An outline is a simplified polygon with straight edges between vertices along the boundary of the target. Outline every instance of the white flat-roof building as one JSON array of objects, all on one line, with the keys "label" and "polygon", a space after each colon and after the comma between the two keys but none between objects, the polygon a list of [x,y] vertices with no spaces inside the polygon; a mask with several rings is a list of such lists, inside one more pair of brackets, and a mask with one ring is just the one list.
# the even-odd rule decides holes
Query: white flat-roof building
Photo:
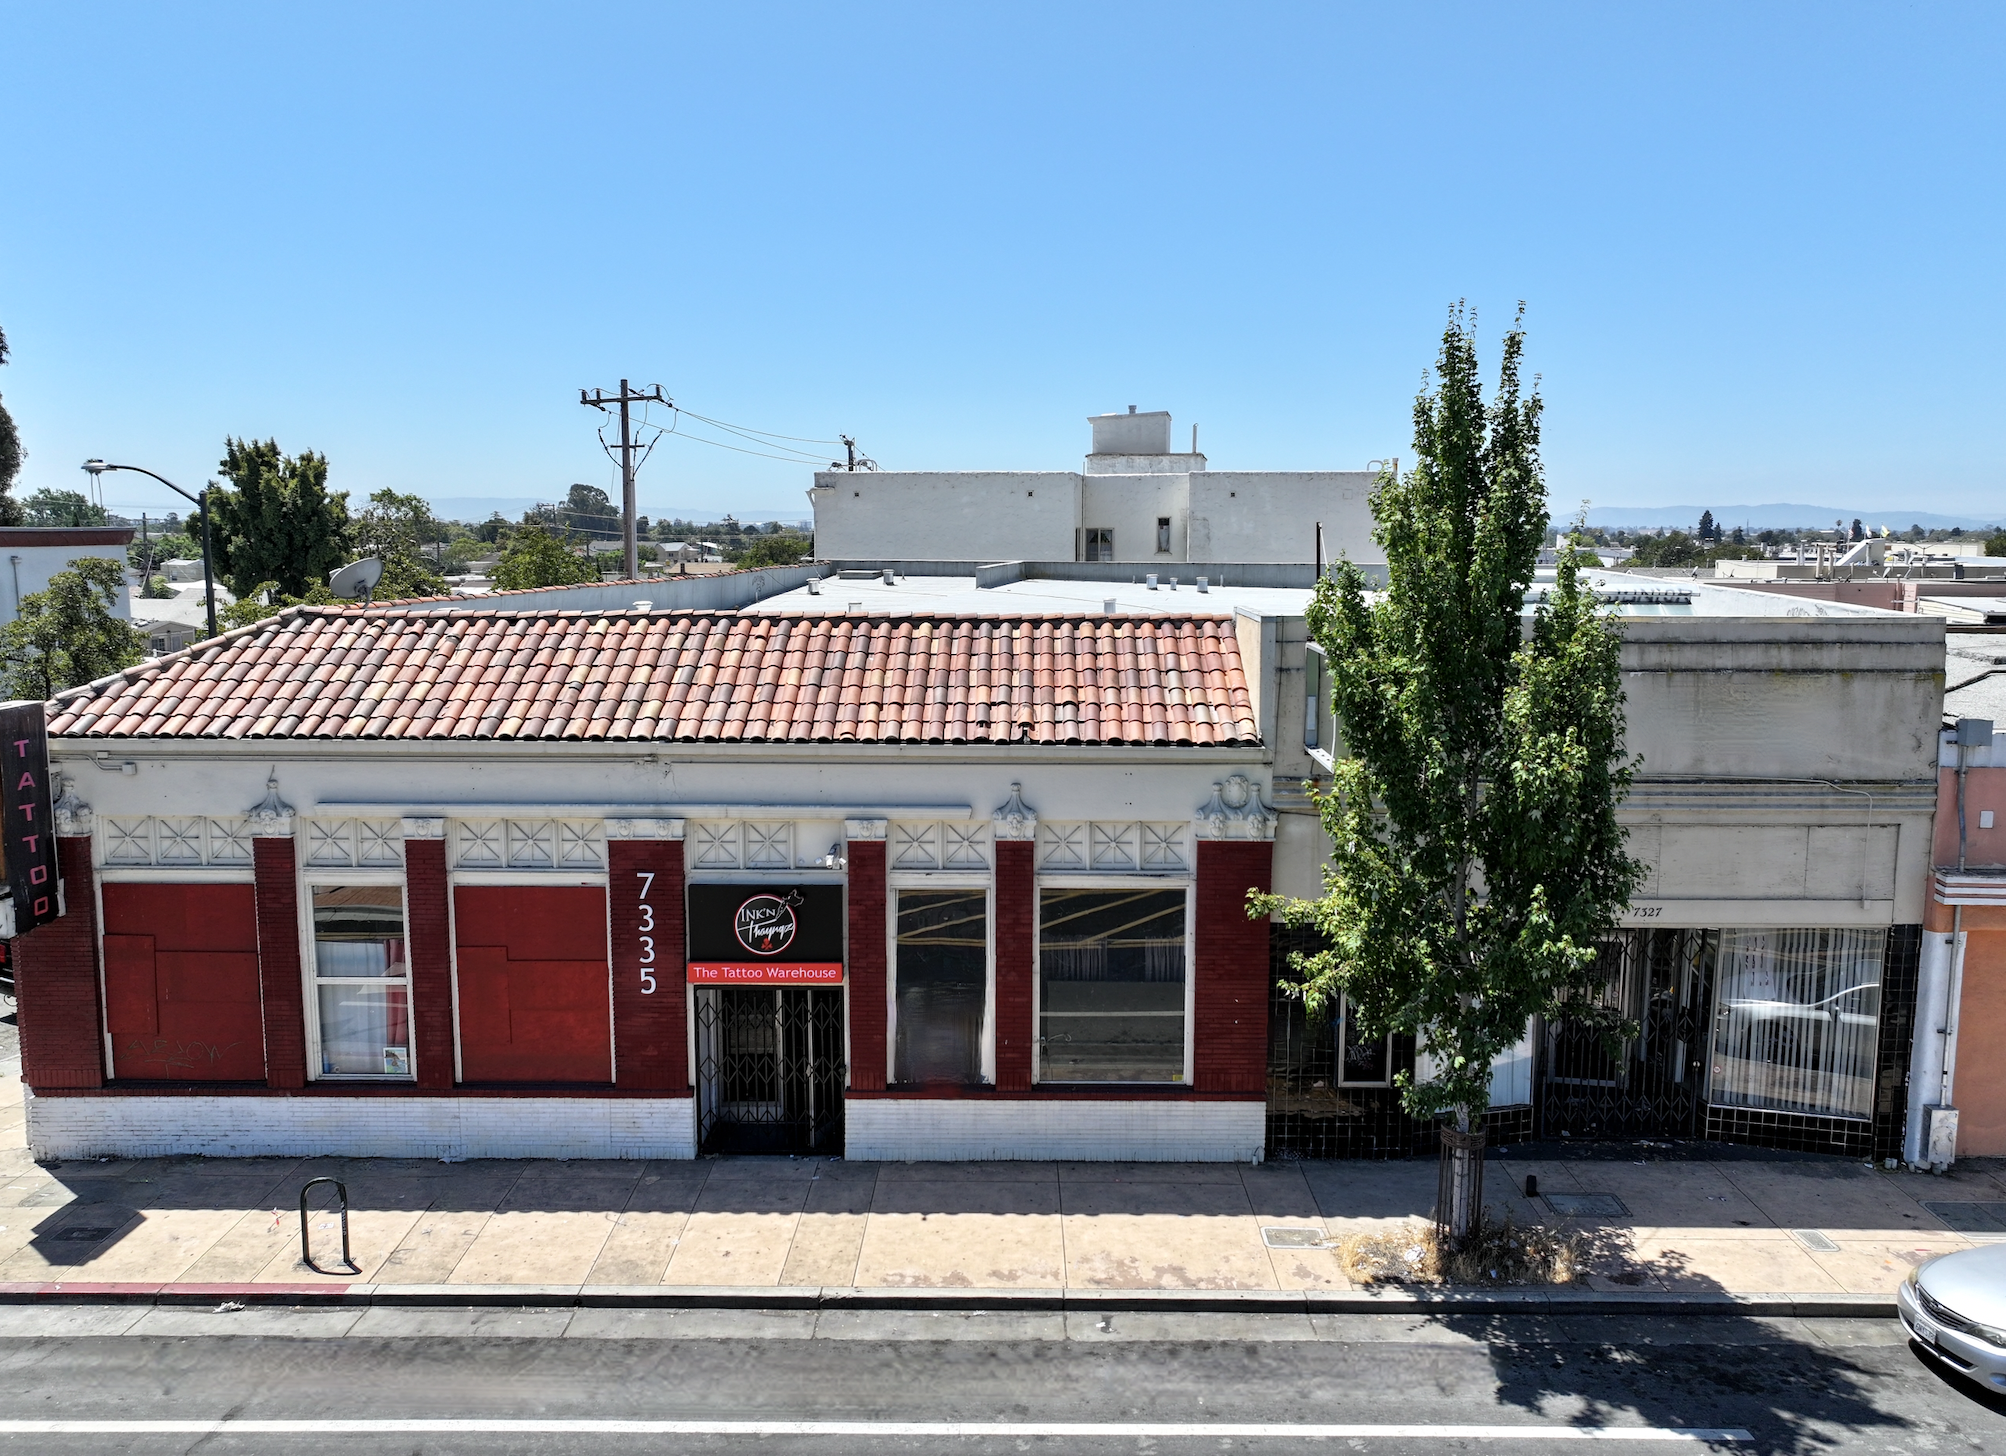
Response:
[{"label": "white flat-roof building", "polygon": [[[99,557],[116,561],[124,568],[127,548],[135,533],[131,527],[0,527],[0,556],[4,556],[5,576],[0,578],[0,625],[18,618],[23,597],[46,590],[52,576],[84,557]],[[130,617],[129,605],[122,594],[112,604],[113,615]]]},{"label": "white flat-roof building", "polygon": [[1214,471],[1200,452],[1173,452],[1171,415],[1166,411],[1137,413],[1091,416],[1092,448],[1081,471],[817,471],[812,491],[817,556],[828,559],[1083,561],[1156,564],[1312,562],[1317,556],[1316,530],[1322,524],[1325,557],[1383,564],[1384,555],[1372,539],[1369,496],[1375,477],[1371,471]]}]

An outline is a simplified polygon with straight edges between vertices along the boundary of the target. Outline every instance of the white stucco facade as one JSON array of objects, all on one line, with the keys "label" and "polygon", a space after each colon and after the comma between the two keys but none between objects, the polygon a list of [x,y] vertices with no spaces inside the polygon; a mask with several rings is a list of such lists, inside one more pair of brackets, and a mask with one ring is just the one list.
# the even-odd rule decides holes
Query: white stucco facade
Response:
[{"label": "white stucco facade", "polygon": [[1369,498],[1375,476],[1366,471],[1212,471],[1204,454],[1171,450],[1172,420],[1166,411],[1093,417],[1093,448],[1080,472],[929,471],[818,471],[809,496],[815,510],[816,550],[823,559],[1110,561],[1146,567],[1232,563],[1312,562],[1316,556],[1316,527],[1322,523],[1326,558],[1381,564],[1384,555],[1372,540]]},{"label": "white stucco facade", "polygon": [[[127,558],[127,545],[135,533],[127,527],[0,527],[0,595],[0,625],[18,618],[22,598],[47,589],[50,578],[80,558],[93,557],[116,561],[123,571]],[[119,591],[110,606],[114,615],[129,619],[131,614],[127,591]]]}]

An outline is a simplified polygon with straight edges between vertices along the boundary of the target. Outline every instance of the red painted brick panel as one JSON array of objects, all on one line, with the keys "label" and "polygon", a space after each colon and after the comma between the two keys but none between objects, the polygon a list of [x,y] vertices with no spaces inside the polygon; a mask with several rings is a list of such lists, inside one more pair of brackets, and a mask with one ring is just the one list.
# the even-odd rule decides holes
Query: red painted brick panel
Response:
[{"label": "red painted brick panel", "polygon": [[853,840],[848,843],[848,955],[850,1055],[849,1086],[864,1091],[884,1090],[887,1077],[887,1044],[886,844],[882,841]]},{"label": "red painted brick panel", "polygon": [[610,1083],[612,1079],[606,892],[597,886],[461,886],[454,888],[454,936],[458,947],[461,1067],[466,1082]]},{"label": "red painted brick panel", "polygon": [[1249,888],[1271,889],[1273,844],[1259,841],[1199,841],[1197,848],[1194,967],[1194,1087],[1203,1092],[1259,1092],[1265,1089],[1270,968],[1268,921],[1248,918],[1245,900]]},{"label": "red painted brick panel", "polygon": [[287,1089],[303,1087],[306,1081],[306,1044],[295,842],[291,837],[253,837],[253,851],[260,982],[262,990],[266,1085]]},{"label": "red painted brick panel", "polygon": [[1022,1091],[1031,1088],[1033,1057],[1033,982],[1035,969],[1036,903],[1032,842],[1019,839],[996,842],[995,901],[996,1029],[996,1086],[1003,1091]]},{"label": "red painted brick panel", "polygon": [[408,953],[412,972],[412,1013],[416,1083],[421,1089],[449,1090],[455,1083],[451,933],[446,846],[443,838],[406,838],[405,849]]},{"label": "red painted brick panel", "polygon": [[104,1083],[98,967],[98,925],[90,837],[60,838],[59,859],[67,914],[13,941],[23,1082],[31,1088],[99,1088]]},{"label": "red painted brick panel", "polygon": [[104,982],[113,1076],[122,1080],[264,1082],[265,1052],[255,891],[253,885],[118,882],[103,886]]},{"label": "red painted brick panel", "polygon": [[613,840],[608,843],[609,891],[615,1042],[615,1085],[622,1090],[685,1091],[688,1086],[686,1026],[685,913],[682,842],[661,840]]}]

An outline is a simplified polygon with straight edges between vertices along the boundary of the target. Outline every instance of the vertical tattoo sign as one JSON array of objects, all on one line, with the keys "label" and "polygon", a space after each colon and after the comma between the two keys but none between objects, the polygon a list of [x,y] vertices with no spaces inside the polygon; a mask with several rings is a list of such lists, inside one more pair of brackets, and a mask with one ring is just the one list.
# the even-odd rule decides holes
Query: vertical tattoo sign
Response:
[{"label": "vertical tattoo sign", "polygon": [[59,918],[58,871],[43,703],[27,701],[0,704],[0,848],[4,848],[5,867],[14,902],[17,935]]}]

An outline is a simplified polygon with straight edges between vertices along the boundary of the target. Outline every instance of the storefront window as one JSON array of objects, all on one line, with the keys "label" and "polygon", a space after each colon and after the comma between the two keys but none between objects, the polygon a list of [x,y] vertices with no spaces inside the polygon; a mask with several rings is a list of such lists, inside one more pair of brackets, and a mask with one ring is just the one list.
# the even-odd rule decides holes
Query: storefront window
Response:
[{"label": "storefront window", "polygon": [[1182,1080],[1185,1059],[1186,897],[1184,890],[1046,890],[1041,893],[1039,943],[1041,1079],[1064,1082],[1174,1082]]},{"label": "storefront window", "polygon": [[409,1005],[410,994],[401,888],[395,885],[317,886],[312,887],[313,952],[321,1070],[323,1076],[408,1077],[412,1074]]},{"label": "storefront window", "polygon": [[895,1081],[904,1084],[981,1082],[987,982],[987,891],[978,888],[958,890],[897,891]]},{"label": "storefront window", "polygon": [[1709,1093],[1713,1103],[1798,1113],[1865,1118],[1872,1112],[1885,930],[1727,930],[1722,935]]},{"label": "storefront window", "polygon": [[1378,1086],[1389,1085],[1391,1080],[1391,1050],[1390,1037],[1367,1038],[1359,1030],[1355,1009],[1346,995],[1340,999],[1339,1038],[1339,1080],[1342,1085]]}]

